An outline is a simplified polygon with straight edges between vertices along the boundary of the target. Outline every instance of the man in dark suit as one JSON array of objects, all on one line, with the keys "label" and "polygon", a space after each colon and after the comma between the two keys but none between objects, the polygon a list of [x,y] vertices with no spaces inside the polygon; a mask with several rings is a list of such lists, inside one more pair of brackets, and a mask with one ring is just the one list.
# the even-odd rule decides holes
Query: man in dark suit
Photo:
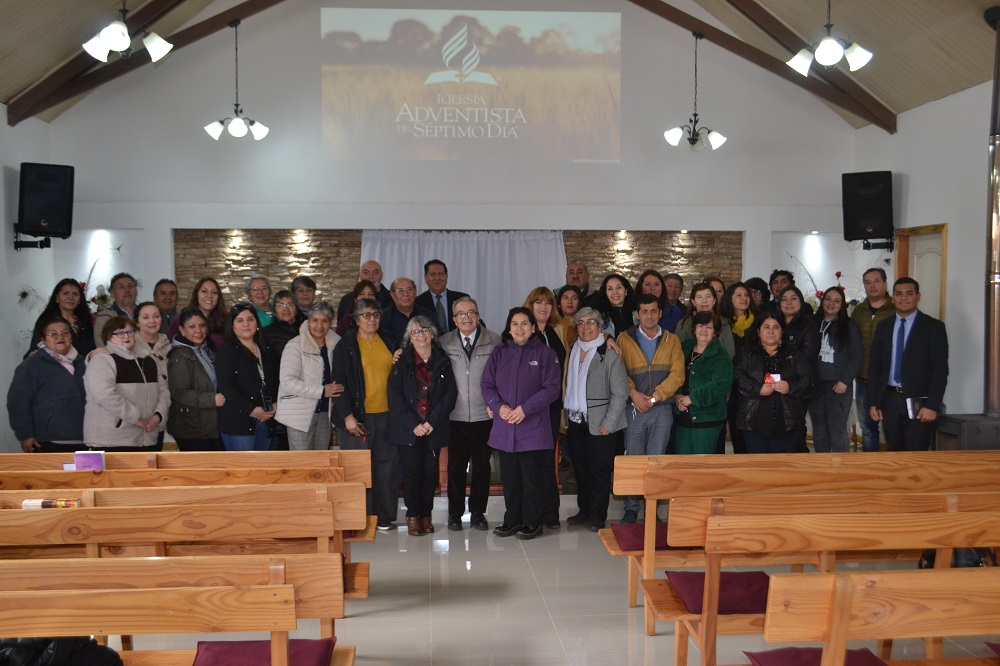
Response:
[{"label": "man in dark suit", "polygon": [[466,293],[447,289],[448,273],[446,264],[438,259],[432,259],[424,264],[424,279],[428,290],[418,295],[415,301],[415,305],[435,313],[440,335],[456,329],[452,314],[453,303],[462,297],[468,297]]},{"label": "man in dark suit", "polygon": [[[872,420],[883,424],[888,450],[929,450],[934,442],[937,416],[940,412],[948,374],[948,342],[944,323],[917,310],[920,299],[919,285],[913,278],[905,277],[894,282],[892,300],[896,308],[896,315],[877,324],[871,348],[869,367],[869,414]],[[907,399],[919,400],[922,404],[911,419],[908,412]]]}]

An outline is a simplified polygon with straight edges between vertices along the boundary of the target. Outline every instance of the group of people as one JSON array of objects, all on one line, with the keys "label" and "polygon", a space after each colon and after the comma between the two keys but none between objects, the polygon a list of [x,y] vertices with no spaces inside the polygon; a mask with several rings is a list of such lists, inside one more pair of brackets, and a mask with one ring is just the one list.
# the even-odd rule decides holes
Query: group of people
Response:
[{"label": "group of people", "polygon": [[[136,280],[124,272],[111,278],[109,303],[91,317],[81,285],[73,279],[60,280],[34,329],[29,353],[16,371],[7,397],[11,425],[24,451],[73,451],[84,447],[158,451],[166,429],[183,450],[328,449],[335,426],[340,448],[371,450],[373,480],[368,502],[381,530],[395,529],[401,477],[408,534],[418,536],[435,531],[431,516],[441,449],[448,446],[448,529],[461,531],[467,505],[471,529],[486,530],[492,451],[498,452],[506,511],[495,535],[529,540],[559,525],[559,497],[553,451],[558,440],[576,475],[578,511],[567,522],[597,531],[607,523],[614,455],[724,453],[727,424],[735,453],[806,452],[806,414],[811,418],[815,451],[848,451],[850,402],[856,396],[866,451],[877,451],[881,424],[889,449],[929,449],[947,380],[947,340],[943,323],[919,311],[919,285],[909,277],[896,280],[891,297],[883,269],[871,268],[863,275],[866,297],[848,317],[848,300],[839,285],[826,289],[814,314],[788,270],[727,285],[709,276],[692,286],[685,304],[683,277],[646,269],[634,283],[613,272],[593,291],[585,264],[570,262],[562,288],[535,287],[520,305],[511,309],[499,335],[482,325],[476,300],[448,287],[447,265],[435,258],[424,265],[425,292],[405,276],[385,287],[380,264],[364,261],[356,284],[334,308],[316,297],[316,282],[303,275],[275,294],[269,278],[255,273],[245,283],[246,300],[227,309],[218,282],[209,276],[196,282],[187,307],[177,308],[177,285],[167,278],[156,283],[153,301],[137,303]],[[626,497],[623,523],[637,521],[642,498]]]}]

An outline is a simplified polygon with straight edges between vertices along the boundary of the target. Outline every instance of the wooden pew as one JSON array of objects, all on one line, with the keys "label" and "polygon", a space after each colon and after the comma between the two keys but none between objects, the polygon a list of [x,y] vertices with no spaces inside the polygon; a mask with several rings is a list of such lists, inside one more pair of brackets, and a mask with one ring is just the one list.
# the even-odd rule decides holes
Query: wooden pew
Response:
[{"label": "wooden pew", "polygon": [[29,470],[0,472],[0,490],[59,489],[201,485],[267,484],[278,483],[336,483],[345,481],[342,468],[323,467],[319,468],[249,468],[215,469],[211,468],[189,469],[115,469],[100,471]]},{"label": "wooden pew", "polygon": [[[769,642],[823,642],[822,666],[843,666],[848,641],[933,636],[939,637],[958,636],[995,635],[1000,621],[1000,569],[991,568],[807,574],[775,574],[770,578],[764,637]],[[889,664],[949,666],[998,666],[997,657],[947,659],[909,660]]]},{"label": "wooden pew", "polygon": [[[613,480],[613,492],[618,495],[646,495],[646,471],[660,469],[677,470],[686,469],[728,470],[733,469],[758,469],[765,468],[804,469],[863,466],[867,468],[894,469],[930,464],[937,465],[989,465],[1000,466],[1000,451],[983,451],[933,452],[885,452],[863,455],[846,453],[744,455],[628,456],[616,456]],[[640,576],[645,576],[657,566],[668,566],[678,568],[704,565],[698,555],[686,562],[687,552],[661,553],[660,562],[644,562],[643,549],[625,549],[619,542],[611,527],[599,530],[599,535],[610,555],[626,557],[628,570],[627,579],[628,606],[635,607],[638,601],[637,590]]]},{"label": "wooden pew", "polygon": [[[937,549],[936,567],[949,567],[952,547],[1000,547],[1000,511],[971,511],[967,512],[802,514],[777,512],[773,515],[713,516],[708,521],[704,542],[706,561],[701,614],[691,613],[667,579],[644,580],[642,586],[647,595],[647,608],[653,609],[658,619],[669,619],[675,621],[675,665],[687,664],[688,637],[693,637],[701,650],[702,666],[714,666],[716,662],[716,640],[718,634],[759,633],[763,628],[763,614],[722,615],[718,613],[721,568],[733,555],[818,552],[823,554],[822,568],[826,571],[834,569],[836,551],[868,551]],[[941,642],[932,640],[927,643],[928,658],[940,658]],[[787,498],[805,501],[807,496]]]},{"label": "wooden pew", "polygon": [[[0,635],[26,637],[78,635],[153,634],[243,631],[270,631],[272,665],[288,665],[288,631],[296,628],[298,618],[343,617],[344,604],[339,557],[298,555],[283,558],[253,557],[172,558],[100,560],[0,562]],[[192,665],[196,650],[121,652],[126,666]],[[355,650],[353,646],[336,646],[333,666],[353,664]]]}]

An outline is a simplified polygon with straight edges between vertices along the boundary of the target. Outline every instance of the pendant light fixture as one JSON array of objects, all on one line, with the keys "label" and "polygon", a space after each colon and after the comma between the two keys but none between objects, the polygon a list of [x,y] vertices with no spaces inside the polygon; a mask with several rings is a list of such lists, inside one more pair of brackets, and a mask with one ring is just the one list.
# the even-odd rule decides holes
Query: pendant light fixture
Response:
[{"label": "pendant light fixture", "polygon": [[261,123],[252,119],[241,117],[243,110],[240,106],[239,98],[238,29],[241,21],[237,19],[228,24],[234,29],[235,39],[235,93],[234,116],[215,121],[204,127],[205,131],[214,139],[218,140],[224,130],[228,129],[229,134],[236,138],[241,138],[250,132],[255,140],[261,140],[268,134],[269,129]]},{"label": "pendant light fixture", "polygon": [[695,44],[694,57],[694,111],[689,121],[690,125],[678,126],[664,132],[664,139],[672,146],[678,146],[682,138],[686,138],[690,145],[690,149],[694,151],[702,151],[706,146],[706,141],[712,150],[716,150],[726,142],[727,138],[717,131],[704,127],[698,128],[697,97],[698,69],[697,62],[697,53],[698,41],[704,38],[703,34],[694,31]]},{"label": "pendant light fixture", "polygon": [[843,40],[832,37],[831,8],[831,0],[827,0],[827,9],[826,36],[813,48],[803,48],[786,63],[796,71],[807,77],[813,61],[824,67],[831,68],[838,64],[846,56],[850,71],[855,71],[865,66],[874,55],[853,41],[849,43]]},{"label": "pendant light fixture", "polygon": [[[107,62],[110,51],[118,52],[123,59],[127,59],[132,55],[131,38],[126,22],[128,11],[124,0],[119,11],[119,19],[110,23],[92,38],[83,44],[83,48],[93,57],[102,62]],[[143,42],[153,63],[164,57],[174,46],[155,33],[150,33],[143,30],[144,35]]]}]

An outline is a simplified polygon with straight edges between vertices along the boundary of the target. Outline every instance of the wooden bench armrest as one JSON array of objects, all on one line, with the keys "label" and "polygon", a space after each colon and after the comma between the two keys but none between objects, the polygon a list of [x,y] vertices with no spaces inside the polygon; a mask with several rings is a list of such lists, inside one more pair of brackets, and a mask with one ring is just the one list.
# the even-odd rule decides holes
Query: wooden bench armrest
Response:
[{"label": "wooden bench armrest", "polygon": [[355,562],[344,565],[344,580],[345,584],[344,595],[345,599],[352,599],[369,598],[370,563],[366,562]]},{"label": "wooden bench armrest", "polygon": [[377,531],[377,515],[367,516],[367,525],[362,529],[356,529],[351,536],[344,536],[345,543],[353,543],[370,542],[374,541]]}]

